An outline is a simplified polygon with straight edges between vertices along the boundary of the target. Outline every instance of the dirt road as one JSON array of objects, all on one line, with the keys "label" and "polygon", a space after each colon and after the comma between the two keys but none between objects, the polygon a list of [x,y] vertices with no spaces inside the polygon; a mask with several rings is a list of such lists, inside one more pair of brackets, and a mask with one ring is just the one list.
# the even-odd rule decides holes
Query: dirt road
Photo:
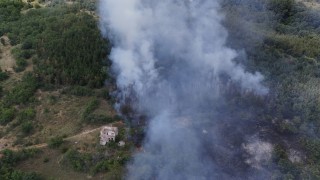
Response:
[{"label": "dirt road", "polygon": [[[99,132],[102,127],[103,126],[96,128],[95,129],[87,130],[75,135],[68,137],[64,138],[65,141],[74,140],[76,140],[84,136],[95,132]],[[16,147],[4,148],[7,149],[11,150],[16,151],[23,149],[39,149],[47,147],[49,145],[46,143],[40,143],[42,144],[38,144],[26,147],[21,148]]]}]

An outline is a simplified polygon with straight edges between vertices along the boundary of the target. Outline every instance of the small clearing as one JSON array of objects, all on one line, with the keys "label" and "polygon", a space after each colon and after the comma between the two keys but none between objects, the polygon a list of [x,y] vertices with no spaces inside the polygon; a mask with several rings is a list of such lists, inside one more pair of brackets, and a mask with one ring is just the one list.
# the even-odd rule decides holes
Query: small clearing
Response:
[{"label": "small clearing", "polygon": [[6,36],[2,36],[1,39],[3,39],[5,43],[4,46],[1,42],[0,45],[0,49],[2,53],[1,52],[0,61],[0,66],[2,70],[10,72],[14,72],[13,68],[16,64],[15,59],[14,59],[12,54],[11,53],[12,46],[11,46],[9,38]]}]

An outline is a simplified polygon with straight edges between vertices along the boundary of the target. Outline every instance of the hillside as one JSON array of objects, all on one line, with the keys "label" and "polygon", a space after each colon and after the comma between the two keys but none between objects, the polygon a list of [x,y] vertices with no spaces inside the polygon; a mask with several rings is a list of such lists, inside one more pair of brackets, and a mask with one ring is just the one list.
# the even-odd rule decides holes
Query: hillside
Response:
[{"label": "hillside", "polygon": [[[103,12],[97,10],[97,0],[0,0],[0,179],[113,179],[165,179],[170,176],[188,178],[207,177],[198,167],[207,167],[216,179],[320,179],[320,17],[320,2],[315,0],[226,0],[220,3],[218,13],[223,15],[217,19],[220,33],[212,43],[216,45],[225,35],[226,41],[215,53],[224,60],[214,65],[214,69],[224,68],[229,57],[228,52],[236,53],[230,58],[236,67],[233,73],[224,72],[218,75],[208,71],[217,88],[213,88],[202,77],[209,65],[195,67],[182,60],[191,57],[200,57],[197,49],[193,55],[193,48],[209,50],[201,45],[200,36],[204,31],[195,28],[207,25],[196,23],[202,19],[190,18],[193,10],[187,3],[180,3],[188,8],[187,27],[181,21],[173,26],[171,22],[176,16],[154,19],[154,24],[140,14],[142,7],[134,9],[139,12],[135,20],[133,10],[125,6],[132,21],[127,23],[108,21],[107,30],[103,31]],[[115,141],[103,146],[99,145],[99,131],[104,124],[119,127],[119,135]],[[169,123],[162,119],[168,111],[161,112],[160,121],[151,115],[164,107],[176,111],[173,117],[168,115]],[[161,14],[172,9],[166,8],[162,11],[153,7],[156,3],[150,0],[145,9]],[[249,87],[253,78],[240,79],[244,77],[256,77],[261,74],[261,86]],[[180,33],[168,28],[181,26],[192,30]],[[146,57],[163,61],[143,64]],[[196,158],[191,155],[199,149],[201,156]],[[112,25],[117,26],[120,33],[112,32]],[[119,74],[121,63],[125,63],[125,70]],[[125,82],[135,78],[139,79],[126,86]],[[171,92],[176,88],[178,93],[176,100]],[[124,140],[126,144],[123,148],[116,144]],[[196,172],[186,172],[190,164]],[[267,91],[259,94],[260,87],[266,87]],[[129,39],[119,36],[127,32]],[[141,47],[136,47],[140,42],[137,37],[142,39]],[[163,169],[168,176],[160,176]],[[151,17],[158,14],[147,11]],[[240,77],[239,69],[245,73]],[[117,14],[116,10],[105,8]],[[166,84],[160,81],[167,78]],[[138,28],[139,23],[146,25]],[[132,59],[141,63],[132,63]],[[132,73],[127,78],[125,73]],[[196,71],[198,67],[204,70]],[[154,87],[150,82],[156,82]],[[168,156],[162,157],[163,152]]]},{"label": "hillside", "polygon": [[[117,115],[113,107],[113,102],[109,95],[114,85],[104,86],[105,80],[113,81],[107,74],[110,63],[106,58],[108,51],[109,42],[101,37],[97,25],[97,20],[92,8],[95,7],[94,2],[64,2],[48,1],[20,1],[2,0],[0,4],[0,30],[1,42],[0,46],[1,78],[0,145],[1,156],[0,163],[0,179],[12,179],[29,178],[33,179],[52,178],[71,179],[75,178],[84,179],[90,176],[99,179],[103,177],[117,177],[121,169],[117,162],[125,158],[130,146],[120,149],[114,144],[104,148],[99,145],[99,132],[101,126],[113,123],[124,133],[125,127],[120,123],[122,119]],[[99,160],[95,157],[106,151],[110,152],[107,158],[103,156]],[[87,168],[77,166],[78,162],[88,164]],[[106,166],[117,166],[111,169]],[[56,142],[59,144],[52,146],[51,144]],[[112,161],[115,156],[119,159]]]}]

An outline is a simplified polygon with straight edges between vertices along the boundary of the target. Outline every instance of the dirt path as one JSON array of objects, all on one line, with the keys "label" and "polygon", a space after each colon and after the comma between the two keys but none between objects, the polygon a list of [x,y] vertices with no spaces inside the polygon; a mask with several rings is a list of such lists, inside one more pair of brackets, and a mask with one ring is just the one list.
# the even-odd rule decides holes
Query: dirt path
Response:
[{"label": "dirt path", "polygon": [[76,139],[88,134],[98,131],[100,131],[100,130],[103,126],[90,130],[88,130],[76,135],[69,137],[65,138],[64,140],[71,140]]},{"label": "dirt path", "polygon": [[[63,139],[67,141],[69,140],[72,140],[80,138],[88,134],[98,131],[101,131],[99,130],[103,127],[101,125],[101,127],[90,130],[87,130],[76,135],[71,136]],[[48,144],[46,143],[41,143],[43,144],[39,144],[26,147],[25,149],[29,149],[38,148],[36,149],[40,148],[44,148],[48,146]]]},{"label": "dirt path", "polygon": [[16,63],[11,53],[12,46],[10,45],[10,41],[8,37],[7,36],[3,36],[0,38],[4,39],[5,43],[4,45],[0,44],[0,48],[2,52],[1,55],[0,61],[0,65],[1,69],[5,71],[14,72],[13,68],[16,64]]},{"label": "dirt path", "polygon": [[[84,136],[95,132],[100,131],[100,130],[102,127],[102,126],[94,129],[88,130],[87,130],[78,134],[68,137],[64,138],[65,141],[72,140],[76,140]],[[13,151],[17,151],[23,149],[39,149],[47,147],[49,145],[46,143],[40,143],[42,144],[38,144],[26,147],[21,148],[19,147],[10,147],[5,149],[8,149]]]}]

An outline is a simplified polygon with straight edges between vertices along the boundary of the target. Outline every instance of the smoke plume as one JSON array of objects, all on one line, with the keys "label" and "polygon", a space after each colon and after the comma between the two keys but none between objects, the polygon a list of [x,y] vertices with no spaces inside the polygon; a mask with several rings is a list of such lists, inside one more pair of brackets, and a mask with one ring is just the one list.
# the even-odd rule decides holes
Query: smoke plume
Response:
[{"label": "smoke plume", "polygon": [[220,161],[219,153],[227,158],[228,154],[233,157],[234,152],[230,150],[219,134],[219,127],[224,118],[219,116],[220,108],[224,102],[222,95],[226,89],[234,87],[243,92],[249,92],[259,95],[267,94],[268,90],[260,84],[264,77],[259,72],[251,73],[246,71],[243,66],[234,60],[237,56],[237,52],[230,48],[226,47],[227,32],[221,23],[224,18],[220,11],[219,1],[214,0],[101,0],[99,6],[101,32],[112,41],[114,46],[110,56],[117,79],[117,85],[123,98],[130,96],[135,96],[135,110],[145,115],[148,119],[148,124],[142,152],[135,154],[133,160],[128,166],[128,179],[229,179],[232,175],[228,173],[221,173]]}]

